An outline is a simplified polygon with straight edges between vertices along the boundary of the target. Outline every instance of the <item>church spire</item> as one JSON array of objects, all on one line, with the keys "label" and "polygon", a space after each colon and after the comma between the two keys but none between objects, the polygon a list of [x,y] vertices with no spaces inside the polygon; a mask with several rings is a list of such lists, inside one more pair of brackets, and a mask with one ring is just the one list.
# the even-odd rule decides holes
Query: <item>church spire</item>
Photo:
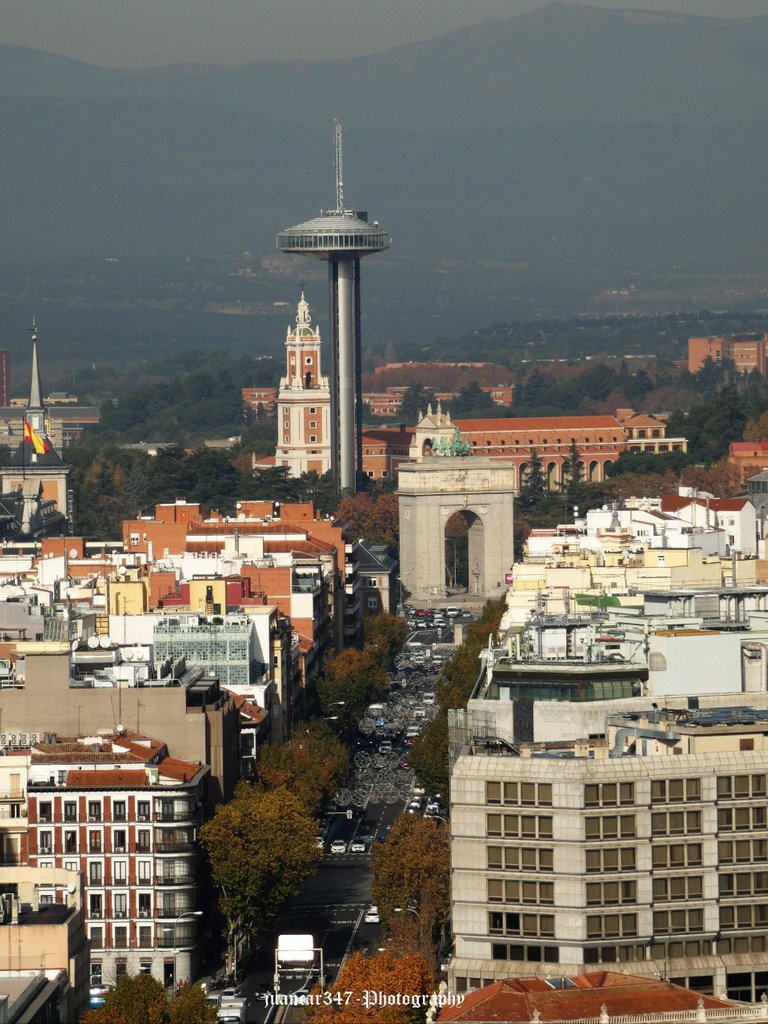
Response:
[{"label": "church spire", "polygon": [[37,328],[34,319],[30,330],[32,341],[32,362],[29,399],[27,407],[27,414],[26,418],[34,430],[42,434],[45,430],[45,412],[42,400],[42,389],[39,370],[37,350]]}]

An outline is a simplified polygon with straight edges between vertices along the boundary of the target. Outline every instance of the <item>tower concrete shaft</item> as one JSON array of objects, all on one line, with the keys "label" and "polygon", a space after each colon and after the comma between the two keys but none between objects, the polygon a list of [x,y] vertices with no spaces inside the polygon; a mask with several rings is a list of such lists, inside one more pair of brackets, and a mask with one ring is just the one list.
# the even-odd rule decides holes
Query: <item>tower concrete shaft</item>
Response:
[{"label": "tower concrete shaft", "polygon": [[369,225],[367,213],[342,209],[340,132],[337,124],[337,209],[323,212],[320,217],[285,230],[277,235],[276,244],[280,252],[306,255],[327,261],[329,266],[329,316],[332,346],[331,413],[332,470],[340,490],[354,491],[362,472],[362,427],[360,258],[368,254],[382,251],[390,246],[390,237],[375,221]]}]

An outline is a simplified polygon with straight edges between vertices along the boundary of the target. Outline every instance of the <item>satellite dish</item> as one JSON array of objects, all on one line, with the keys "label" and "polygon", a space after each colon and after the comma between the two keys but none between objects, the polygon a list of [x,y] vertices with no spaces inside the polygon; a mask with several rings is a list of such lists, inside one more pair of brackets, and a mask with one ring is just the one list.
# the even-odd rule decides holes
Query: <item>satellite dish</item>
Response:
[{"label": "satellite dish", "polygon": [[69,551],[69,557],[75,559],[73,558],[77,558],[79,554],[78,549],[72,547]]},{"label": "satellite dish", "polygon": [[73,653],[76,652],[79,646],[79,642],[76,638],[72,643],[71,646],[71,650]]},{"label": "satellite dish", "polygon": [[75,884],[70,884],[67,888],[68,893],[73,894],[77,891],[77,888]]},{"label": "satellite dish", "polygon": [[99,637],[94,635],[88,638],[87,643],[87,647],[92,650],[99,647]]},{"label": "satellite dish", "polygon": [[117,570],[119,575],[123,576],[127,574],[127,567],[124,565],[120,565]]},{"label": "satellite dish", "polygon": [[99,646],[103,649],[108,649],[111,645],[111,638],[108,636],[104,636],[99,638]]}]

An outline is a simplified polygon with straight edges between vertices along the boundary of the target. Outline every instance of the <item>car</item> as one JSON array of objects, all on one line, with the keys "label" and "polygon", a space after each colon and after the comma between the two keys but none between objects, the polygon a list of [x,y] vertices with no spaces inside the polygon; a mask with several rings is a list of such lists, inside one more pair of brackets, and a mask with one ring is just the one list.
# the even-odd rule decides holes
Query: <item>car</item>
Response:
[{"label": "car", "polygon": [[434,705],[436,702],[436,694],[432,691],[425,691],[421,696],[421,700],[424,705]]},{"label": "car", "polygon": [[324,850],[325,844],[323,836],[319,835],[316,838],[316,848],[319,850]]},{"label": "car", "polygon": [[414,614],[416,618],[433,618],[433,612],[428,609],[417,609]]},{"label": "car", "polygon": [[355,838],[350,844],[349,849],[351,853],[365,853],[367,849],[367,845],[366,842],[359,838]]},{"label": "car", "polygon": [[333,840],[330,846],[330,852],[334,854],[343,854],[347,852],[347,843],[343,840],[337,839]]},{"label": "car", "polygon": [[372,904],[365,913],[364,918],[364,923],[369,924],[380,924],[380,918],[378,906]]},{"label": "car", "polygon": [[378,746],[379,753],[386,754],[391,753],[393,749],[393,743],[389,740],[384,740],[379,743],[379,748]]},{"label": "car", "polygon": [[453,618],[460,615],[461,611],[458,607],[454,606],[450,606],[445,609],[445,613],[448,617]]},{"label": "car", "polygon": [[101,1008],[105,1003],[107,994],[112,990],[113,986],[108,983],[103,985],[94,985],[90,987],[89,997],[89,1004],[91,1008]]}]

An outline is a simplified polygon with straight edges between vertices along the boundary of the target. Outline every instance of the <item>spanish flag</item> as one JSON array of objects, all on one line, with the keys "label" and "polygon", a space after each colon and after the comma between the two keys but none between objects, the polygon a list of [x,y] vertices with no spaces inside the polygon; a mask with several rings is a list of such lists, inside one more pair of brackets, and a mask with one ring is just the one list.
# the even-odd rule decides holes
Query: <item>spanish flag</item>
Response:
[{"label": "spanish flag", "polygon": [[25,418],[23,422],[24,437],[24,441],[32,444],[36,453],[41,455],[51,451],[50,447],[44,439],[34,430]]}]

